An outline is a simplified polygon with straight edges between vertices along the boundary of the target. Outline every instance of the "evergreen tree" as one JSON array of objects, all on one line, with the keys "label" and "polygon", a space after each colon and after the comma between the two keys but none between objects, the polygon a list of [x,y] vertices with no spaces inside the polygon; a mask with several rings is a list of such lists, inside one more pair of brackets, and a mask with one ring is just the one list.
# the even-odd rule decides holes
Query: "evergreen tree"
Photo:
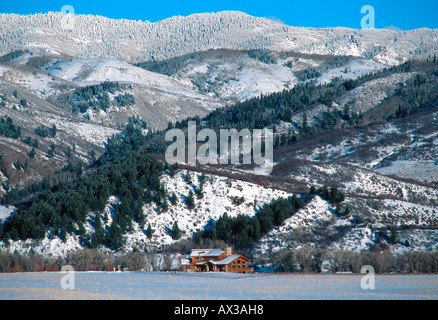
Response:
[{"label": "evergreen tree", "polygon": [[50,133],[52,137],[56,137],[57,133],[57,128],[56,124],[53,124],[52,129],[51,127],[51,131]]},{"label": "evergreen tree", "polygon": [[330,191],[329,198],[329,200],[331,204],[335,204],[337,203],[338,195],[338,189],[336,187],[332,187]]},{"label": "evergreen tree", "polygon": [[115,220],[114,219],[110,226],[109,237],[109,245],[112,249],[116,250],[120,249],[123,245],[123,238],[121,229]]},{"label": "evergreen tree", "polygon": [[350,213],[350,210],[348,204],[345,208],[343,215],[344,217],[348,217]]},{"label": "evergreen tree", "polygon": [[307,113],[303,113],[302,119],[301,132],[301,133],[303,136],[307,136],[309,134],[310,130],[310,128],[308,124],[308,120]]},{"label": "evergreen tree", "polygon": [[196,232],[194,235],[194,242],[197,246],[201,245],[202,240],[202,236],[201,232]]},{"label": "evergreen tree", "polygon": [[186,199],[186,206],[190,209],[192,209],[195,205],[194,195],[192,190],[190,190],[188,195]]},{"label": "evergreen tree", "polygon": [[260,238],[262,234],[261,233],[261,229],[260,224],[258,219],[256,218],[257,219],[253,219],[253,224],[252,222],[253,230],[253,235],[254,241],[256,241]]},{"label": "evergreen tree", "polygon": [[337,200],[336,198],[336,203],[341,203],[345,201],[345,196],[343,192],[339,191],[338,190]]},{"label": "evergreen tree", "polygon": [[94,227],[95,229],[94,234],[91,240],[91,247],[93,248],[97,248],[102,242],[104,235],[104,231],[102,225],[101,217],[100,213],[96,213],[95,218]]},{"label": "evergreen tree", "polygon": [[18,232],[16,228],[14,227],[13,227],[10,232],[9,235],[10,235],[10,239],[16,241],[18,241],[20,237]]},{"label": "evergreen tree", "polygon": [[132,232],[134,231],[133,222],[133,220],[131,216],[128,216],[126,219],[126,225],[127,231]]},{"label": "evergreen tree", "polygon": [[206,181],[206,177],[205,173],[202,173],[200,177],[199,176],[198,186],[196,190],[196,194],[198,199],[202,199],[204,196],[204,186]]},{"label": "evergreen tree", "polygon": [[321,194],[322,199],[326,200],[326,201],[330,200],[330,194],[328,190],[327,186],[324,185],[322,188],[319,193]]},{"label": "evergreen tree", "polygon": [[143,211],[143,203],[142,196],[140,195],[135,204],[134,209],[134,220],[142,226],[145,222],[145,215]]},{"label": "evergreen tree", "polygon": [[31,159],[35,158],[36,154],[35,148],[32,148],[32,149],[29,153],[28,155],[30,159]]},{"label": "evergreen tree", "polygon": [[199,185],[205,186],[204,185],[205,183],[207,178],[204,172],[203,171],[199,179]]},{"label": "evergreen tree", "polygon": [[190,172],[187,171],[185,175],[184,180],[187,184],[191,184],[192,182],[192,180]]},{"label": "evergreen tree", "polygon": [[243,249],[248,247],[250,243],[250,240],[248,235],[248,231],[249,230],[245,229],[240,234],[238,242],[238,247]]},{"label": "evergreen tree", "polygon": [[260,223],[260,226],[262,233],[267,233],[271,229],[274,224],[274,214],[272,210],[268,205],[260,210],[257,216]]},{"label": "evergreen tree", "polygon": [[180,237],[181,236],[181,232],[178,226],[178,225],[177,221],[175,221],[171,230],[171,235],[173,240],[178,240]]},{"label": "evergreen tree", "polygon": [[175,175],[179,168],[179,164],[177,163],[170,165],[169,168],[169,173],[171,177],[175,177],[173,176]]},{"label": "evergreen tree", "polygon": [[203,199],[204,195],[203,186],[203,184],[199,184],[198,188],[196,190],[196,194],[198,199]]},{"label": "evergreen tree", "polygon": [[169,207],[168,203],[167,196],[164,196],[162,199],[161,208],[161,212],[165,212],[167,211]]},{"label": "evergreen tree", "polygon": [[150,239],[151,239],[153,234],[153,230],[150,223],[149,222],[146,233],[149,240]]},{"label": "evergreen tree", "polygon": [[86,230],[84,225],[81,220],[80,222],[79,220],[78,225],[78,232],[77,232],[79,236],[85,236],[86,232]]},{"label": "evergreen tree", "polygon": [[210,235],[210,239],[214,241],[215,240],[217,240],[217,229],[215,225],[214,225],[211,230]]},{"label": "evergreen tree", "polygon": [[150,189],[148,189],[150,188],[146,189],[144,196],[144,200],[145,204],[148,204],[152,202],[153,198],[152,194]]},{"label": "evergreen tree", "polygon": [[170,201],[172,205],[176,205],[178,200],[178,198],[176,194],[174,193],[176,192],[172,192],[172,194],[170,198]]}]

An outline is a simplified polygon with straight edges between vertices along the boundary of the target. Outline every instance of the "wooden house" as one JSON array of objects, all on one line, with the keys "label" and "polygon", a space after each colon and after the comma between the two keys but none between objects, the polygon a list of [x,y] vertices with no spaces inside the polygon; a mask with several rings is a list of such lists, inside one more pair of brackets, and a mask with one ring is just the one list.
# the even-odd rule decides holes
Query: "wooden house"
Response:
[{"label": "wooden house", "polygon": [[223,249],[193,249],[188,258],[182,261],[182,270],[188,272],[206,272],[210,271],[215,272],[231,272],[242,273],[253,272],[253,268],[248,266],[251,260],[232,251],[230,247]]}]

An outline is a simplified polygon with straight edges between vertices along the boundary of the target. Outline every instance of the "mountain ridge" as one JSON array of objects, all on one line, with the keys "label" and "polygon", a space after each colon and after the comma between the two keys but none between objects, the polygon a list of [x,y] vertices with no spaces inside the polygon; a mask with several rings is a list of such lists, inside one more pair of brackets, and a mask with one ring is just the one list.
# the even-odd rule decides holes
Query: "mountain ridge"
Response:
[{"label": "mountain ridge", "polygon": [[123,19],[112,19],[101,16],[87,15],[69,15],[51,12],[42,14],[26,15],[0,14],[0,38],[4,44],[0,50],[0,54],[5,54],[11,51],[24,48],[37,51],[52,51],[78,57],[93,58],[115,58],[134,63],[143,61],[160,60],[209,49],[226,48],[239,50],[264,49],[295,51],[305,53],[354,55],[366,58],[373,57],[377,62],[384,61],[392,64],[416,57],[426,57],[437,53],[438,43],[438,30],[425,28],[398,32],[383,29],[361,30],[342,27],[330,28],[310,28],[289,26],[266,18],[254,17],[239,11],[224,11],[215,13],[202,13],[185,16],[175,16],[157,22],[139,21]]}]

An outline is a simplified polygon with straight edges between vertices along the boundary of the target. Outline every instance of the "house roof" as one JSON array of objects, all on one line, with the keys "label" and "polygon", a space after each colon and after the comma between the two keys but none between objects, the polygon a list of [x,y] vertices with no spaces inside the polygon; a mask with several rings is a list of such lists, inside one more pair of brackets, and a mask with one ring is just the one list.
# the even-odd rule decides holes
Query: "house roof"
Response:
[{"label": "house roof", "polygon": [[240,257],[242,256],[240,255],[231,255],[221,260],[217,261],[211,261],[213,264],[218,265],[226,265]]},{"label": "house roof", "polygon": [[225,250],[221,249],[212,249],[212,250],[203,254],[202,255],[202,256],[207,257],[215,257],[219,256],[225,252]]},{"label": "house roof", "polygon": [[190,257],[200,256],[205,257],[217,257],[224,253],[226,251],[222,249],[193,249],[191,253]]},{"label": "house roof", "polygon": [[190,265],[190,260],[186,259],[181,259],[181,265]]},{"label": "house roof", "polygon": [[200,256],[204,253],[209,251],[213,249],[193,249],[190,255],[191,257],[196,256]]}]

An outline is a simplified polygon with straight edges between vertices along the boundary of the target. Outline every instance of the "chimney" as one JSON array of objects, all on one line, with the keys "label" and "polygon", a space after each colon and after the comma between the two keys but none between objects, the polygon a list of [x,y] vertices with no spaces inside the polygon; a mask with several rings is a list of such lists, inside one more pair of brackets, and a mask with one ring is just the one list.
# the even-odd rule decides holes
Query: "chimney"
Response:
[{"label": "chimney", "polygon": [[232,248],[230,247],[226,247],[225,250],[226,257],[230,256],[232,253]]}]

